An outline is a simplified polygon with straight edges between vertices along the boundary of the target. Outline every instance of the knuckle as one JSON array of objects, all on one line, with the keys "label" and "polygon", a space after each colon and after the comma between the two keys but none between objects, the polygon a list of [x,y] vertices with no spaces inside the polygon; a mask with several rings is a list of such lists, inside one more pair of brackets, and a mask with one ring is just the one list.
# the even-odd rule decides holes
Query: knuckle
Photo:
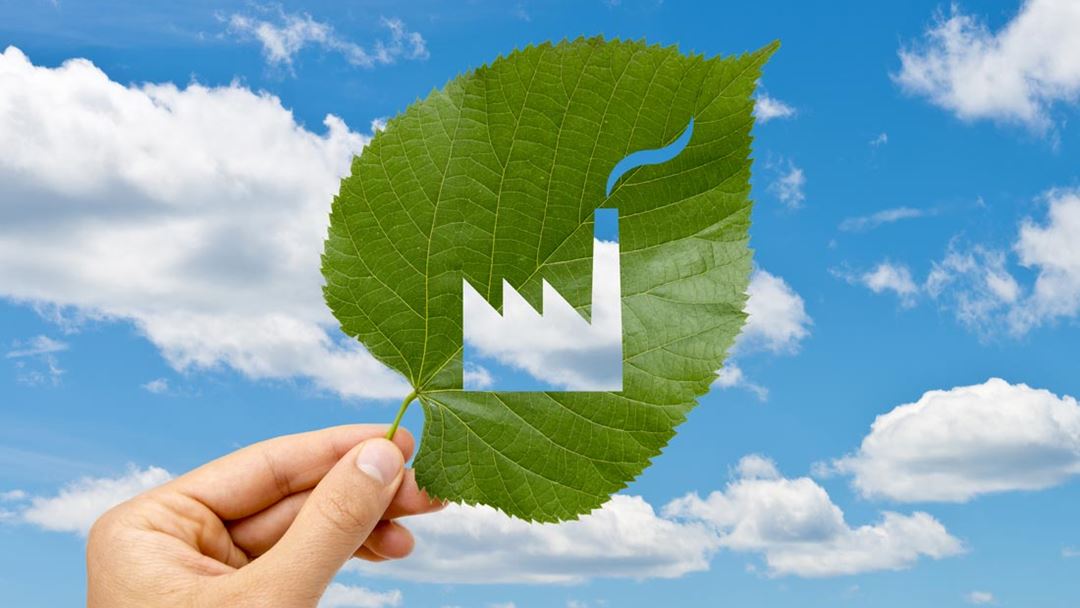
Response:
[{"label": "knuckle", "polygon": [[345,534],[354,534],[370,526],[370,510],[363,501],[342,491],[333,491],[326,493],[322,500],[316,502],[321,515],[339,532]]}]

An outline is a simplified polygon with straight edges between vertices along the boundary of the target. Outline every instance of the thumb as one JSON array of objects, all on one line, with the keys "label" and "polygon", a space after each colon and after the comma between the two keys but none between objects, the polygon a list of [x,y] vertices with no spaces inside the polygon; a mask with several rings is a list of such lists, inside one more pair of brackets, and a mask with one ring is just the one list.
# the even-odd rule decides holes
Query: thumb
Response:
[{"label": "thumb", "polygon": [[[395,444],[383,438],[374,438],[361,443],[342,458],[326,475],[313,491],[285,534],[268,552],[250,565],[257,566],[255,575],[273,589],[277,598],[294,598],[296,605],[320,598],[337,572],[356,552],[378,523],[394,496],[403,478],[404,467],[403,454]],[[279,605],[295,605],[286,601]]]}]

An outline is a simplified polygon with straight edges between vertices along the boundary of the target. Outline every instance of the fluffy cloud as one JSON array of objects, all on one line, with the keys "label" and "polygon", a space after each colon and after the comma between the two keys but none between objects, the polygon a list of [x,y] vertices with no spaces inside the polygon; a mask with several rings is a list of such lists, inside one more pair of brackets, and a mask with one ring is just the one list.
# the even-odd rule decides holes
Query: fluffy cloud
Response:
[{"label": "fluffy cloud", "polygon": [[851,284],[864,286],[876,294],[887,292],[894,292],[900,299],[902,304],[907,307],[914,305],[917,297],[921,291],[921,286],[915,282],[909,268],[905,265],[886,261],[880,263],[869,271],[857,273],[844,269],[835,269],[830,272],[836,276],[845,280]]},{"label": "fluffy cloud", "polygon": [[1017,15],[997,32],[993,32],[978,18],[963,13],[954,6],[949,16],[940,16],[928,30],[922,41],[900,51],[901,68],[894,78],[906,92],[919,95],[967,120],[985,118],[1025,123],[1036,128],[1048,127],[1050,106],[1058,102],[1074,103],[1080,95],[1080,39],[1075,35],[1080,26],[1080,5],[1072,0],[1026,0]]},{"label": "fluffy cloud", "polygon": [[850,232],[863,232],[871,230],[883,225],[897,222],[903,220],[924,217],[930,213],[926,210],[909,207],[898,207],[879,211],[869,215],[847,218],[839,224],[839,230]]},{"label": "fluffy cloud", "polygon": [[172,477],[167,471],[156,467],[139,468],[130,467],[126,474],[113,478],[83,478],[62,488],[55,497],[33,497],[17,512],[19,520],[51,531],[72,532],[85,536],[96,519],[110,508],[138,494],[168,481]]},{"label": "fluffy cloud", "polygon": [[396,18],[382,18],[379,23],[390,32],[390,40],[377,40],[370,50],[339,36],[331,25],[316,20],[306,13],[286,13],[279,6],[277,10],[263,8],[263,12],[272,12],[271,21],[237,13],[227,18],[229,31],[243,38],[254,39],[261,44],[264,56],[271,65],[284,66],[291,69],[295,56],[306,47],[315,46],[341,55],[351,64],[366,68],[394,63],[398,58],[415,59],[426,59],[429,55],[424,38],[417,32],[409,31],[401,20]]},{"label": "fluffy cloud", "polygon": [[803,299],[782,278],[758,268],[752,275],[748,290],[748,299],[745,310],[748,316],[746,323],[738,339],[737,352],[764,350],[774,353],[796,353],[802,341],[809,336],[812,320],[806,311]]},{"label": "fluffy cloud", "polygon": [[724,489],[703,498],[693,493],[668,503],[659,514],[639,496],[616,495],[604,507],[576,521],[557,524],[528,524],[487,507],[452,505],[440,513],[410,521],[410,527],[417,536],[417,547],[410,559],[400,563],[353,563],[350,569],[415,581],[454,583],[575,583],[596,577],[671,578],[708,569],[711,556],[720,549],[763,555],[771,574],[818,577],[909,567],[921,556],[941,558],[962,552],[961,545],[930,515],[885,513],[878,524],[851,528],[823,488],[809,478],[783,479],[772,460],[753,454],[742,459],[735,468],[735,479]]},{"label": "fluffy cloud", "polygon": [[1058,485],[1080,472],[1080,407],[1075,399],[994,378],[982,384],[926,392],[915,402],[899,406],[877,418],[856,452],[832,463],[832,470],[851,475],[854,487],[864,496],[902,501],[936,501],[963,502],[982,494],[1015,490],[1036,490]]},{"label": "fluffy cloud", "polygon": [[745,308],[748,318],[724,366],[718,373],[714,386],[723,388],[740,387],[749,390],[761,400],[767,399],[768,390],[746,377],[739,363],[740,358],[762,351],[774,354],[792,354],[797,353],[803,340],[809,336],[812,319],[806,311],[803,299],[781,278],[762,269],[758,269],[753,272],[747,292],[748,298]]},{"label": "fluffy cloud", "polygon": [[995,603],[995,598],[992,593],[984,591],[972,591],[965,596],[965,600],[970,604],[979,605],[991,604]]},{"label": "fluffy cloud", "polygon": [[765,123],[773,119],[793,117],[796,113],[795,108],[779,100],[763,94],[756,96],[754,110],[754,115],[758,122]]},{"label": "fluffy cloud", "polygon": [[883,292],[893,292],[902,297],[907,297],[915,295],[919,288],[912,279],[912,273],[904,266],[896,266],[889,264],[879,264],[875,269],[862,275],[862,280],[869,289],[876,294]]},{"label": "fluffy cloud", "polygon": [[860,280],[874,293],[881,293],[887,291],[893,291],[902,298],[910,297],[918,292],[918,286],[914,283],[909,270],[906,266],[882,263],[870,271],[860,276]]},{"label": "fluffy cloud", "polygon": [[322,135],[304,129],[277,98],[236,85],[212,88],[194,84],[182,89],[169,84],[120,85],[86,60],[71,60],[56,68],[34,66],[20,50],[10,46],[0,57],[0,148],[20,151],[0,159],[0,296],[67,317],[132,321],[177,370],[228,366],[252,378],[307,378],[319,387],[345,396],[392,397],[407,393],[405,382],[377,362],[355,342],[336,337],[334,321],[322,301],[319,263],[330,201],[341,176],[368,139],[329,115]]},{"label": "fluffy cloud", "polygon": [[319,604],[319,608],[382,608],[402,606],[403,596],[400,590],[394,590],[383,592],[378,592],[362,587],[347,585],[333,581],[328,587]]},{"label": "fluffy cloud", "polygon": [[909,567],[922,556],[938,559],[963,552],[962,544],[947,532],[943,525],[928,514],[919,511],[909,516],[885,511],[879,523],[852,528],[822,487],[809,478],[788,479],[781,476],[773,463],[759,456],[743,458],[737,468],[738,476],[724,490],[711,492],[705,499],[694,493],[668,504],[663,511],[664,516],[703,522],[712,527],[721,547],[735,551],[761,553],[771,574],[807,577],[825,577],[881,570],[895,570]]},{"label": "fluffy cloud", "polygon": [[466,390],[481,390],[489,388],[494,384],[495,380],[491,373],[485,367],[472,363],[468,363],[464,365],[463,374],[463,385]]},{"label": "fluffy cloud", "polygon": [[503,283],[504,302],[502,316],[466,282],[464,286],[464,339],[478,354],[524,371],[536,378],[567,390],[620,390],[622,383],[622,350],[619,253],[618,243],[596,240],[594,244],[592,299],[592,323],[587,322],[545,281],[543,288],[543,314],[538,314],[509,284]]},{"label": "fluffy cloud", "polygon": [[[1021,264],[1036,271],[1037,277],[1032,292],[1011,315],[1012,326],[1019,333],[1045,322],[1060,318],[1075,318],[1080,312],[1080,191],[1059,191],[1051,191],[1047,196],[1048,211],[1046,220],[1043,224],[1029,218],[1022,223],[1014,248]],[[1011,286],[1005,285],[1006,294],[1012,294]]]},{"label": "fluffy cloud", "polygon": [[717,538],[701,522],[678,522],[659,516],[645,500],[636,496],[616,495],[604,507],[576,521],[553,524],[532,524],[509,517],[489,507],[449,506],[439,513],[410,520],[409,526],[417,538],[416,548],[408,560],[370,564],[354,561],[348,568],[409,580],[446,583],[574,583],[597,577],[670,578],[708,569],[710,555],[718,546]]},{"label": "fluffy cloud", "polygon": [[[757,454],[742,458],[732,471],[734,478],[726,487],[703,498],[694,493],[672,501],[658,512],[640,496],[616,495],[601,508],[578,520],[554,524],[532,524],[510,517],[490,507],[452,504],[439,513],[408,521],[417,539],[416,549],[407,561],[375,564],[353,560],[348,570],[412,581],[443,583],[578,583],[595,578],[677,578],[689,573],[708,570],[713,553],[723,549],[762,555],[772,575],[820,577],[908,567],[922,556],[941,558],[962,552],[962,546],[935,519],[921,512],[908,515],[886,512],[878,524],[851,528],[824,489],[809,478],[784,479],[773,461]],[[85,536],[94,521],[109,508],[172,478],[161,467],[131,468],[119,477],[83,478],[64,487],[54,496],[31,496],[19,490],[0,494],[0,501],[10,505],[3,519]],[[400,606],[403,597],[398,590],[381,592],[335,583],[324,598],[321,608]]]},{"label": "fluffy cloud", "polygon": [[752,454],[742,457],[734,468],[734,472],[737,478],[742,480],[763,479],[780,479],[781,475],[775,461],[760,454]]}]

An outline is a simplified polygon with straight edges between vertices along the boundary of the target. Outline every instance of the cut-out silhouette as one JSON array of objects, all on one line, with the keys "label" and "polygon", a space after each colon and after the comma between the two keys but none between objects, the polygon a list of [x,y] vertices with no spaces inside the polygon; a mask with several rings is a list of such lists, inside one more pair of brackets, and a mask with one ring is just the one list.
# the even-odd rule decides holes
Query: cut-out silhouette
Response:
[{"label": "cut-out silhouette", "polygon": [[[622,341],[620,276],[618,243],[601,240],[600,225],[617,232],[617,210],[597,209],[595,219],[597,228],[593,252],[591,317],[588,321],[577,311],[545,280],[543,287],[543,314],[537,311],[507,283],[503,283],[503,313],[499,314],[477,291],[464,281],[464,337],[466,348],[465,365],[475,364],[491,371],[491,383],[481,388],[488,390],[618,391],[622,389]],[[521,373],[528,374],[528,379],[521,379]]]}]

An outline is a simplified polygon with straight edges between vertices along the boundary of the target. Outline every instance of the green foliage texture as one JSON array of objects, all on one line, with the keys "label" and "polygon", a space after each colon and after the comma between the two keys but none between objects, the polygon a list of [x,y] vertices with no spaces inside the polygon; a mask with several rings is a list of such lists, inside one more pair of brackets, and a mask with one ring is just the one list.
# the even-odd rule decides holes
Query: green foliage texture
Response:
[{"label": "green foliage texture", "polygon": [[[574,518],[599,506],[639,474],[660,451],[711,384],[741,326],[751,265],[749,246],[752,95],[762,67],[777,43],[741,56],[707,58],[641,42],[593,38],[527,47],[457,78],[391,120],[354,162],[333,203],[323,262],[326,300],[346,333],[359,339],[377,359],[406,376],[424,410],[425,424],[415,466],[418,481],[432,496],[472,504],[488,504],[526,520],[556,521]],[[588,319],[590,303],[594,209],[619,209],[623,339],[623,390],[616,392],[492,392],[463,390],[463,279],[501,311],[504,279],[539,311],[545,279]],[[606,180],[616,163],[634,151],[664,147],[679,136],[693,117],[695,126],[687,149],[668,162],[631,169],[605,197]]]}]

